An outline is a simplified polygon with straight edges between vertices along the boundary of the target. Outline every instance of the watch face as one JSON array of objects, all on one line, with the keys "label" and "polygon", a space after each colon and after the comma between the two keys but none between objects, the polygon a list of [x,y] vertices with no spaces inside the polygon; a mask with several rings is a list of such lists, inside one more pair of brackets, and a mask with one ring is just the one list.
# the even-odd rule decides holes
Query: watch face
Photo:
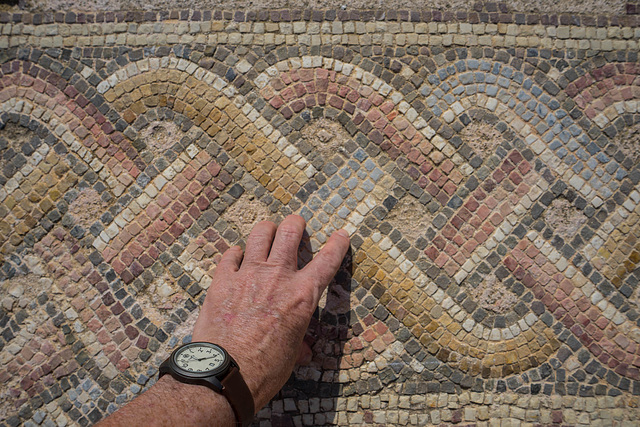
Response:
[{"label": "watch face", "polygon": [[223,349],[214,344],[201,342],[192,343],[180,348],[174,355],[174,361],[179,368],[191,373],[202,373],[216,370],[226,364],[227,357]]}]

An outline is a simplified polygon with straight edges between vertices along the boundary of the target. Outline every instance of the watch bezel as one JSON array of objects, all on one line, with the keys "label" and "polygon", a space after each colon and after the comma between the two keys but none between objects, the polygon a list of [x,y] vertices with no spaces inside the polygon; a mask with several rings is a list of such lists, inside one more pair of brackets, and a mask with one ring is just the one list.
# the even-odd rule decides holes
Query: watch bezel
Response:
[{"label": "watch bezel", "polygon": [[[170,361],[172,369],[175,373],[185,378],[203,379],[225,373],[232,367],[233,360],[224,348],[214,343],[206,342],[201,342],[194,342],[183,345],[174,350],[170,357]],[[184,369],[179,366],[176,360],[178,353],[187,349],[192,346],[199,346],[214,347],[222,353],[224,357],[224,360],[222,364],[216,368],[208,371],[198,372],[189,371]]]}]

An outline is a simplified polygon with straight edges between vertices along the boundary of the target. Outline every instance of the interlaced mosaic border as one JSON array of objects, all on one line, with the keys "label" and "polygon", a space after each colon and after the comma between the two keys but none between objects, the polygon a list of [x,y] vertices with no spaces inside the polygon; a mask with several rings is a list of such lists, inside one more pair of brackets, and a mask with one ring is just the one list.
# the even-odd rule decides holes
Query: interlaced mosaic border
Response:
[{"label": "interlaced mosaic border", "polygon": [[[307,220],[310,235],[301,262],[317,251],[332,231],[343,227],[351,234],[352,250],[312,322],[310,338],[315,339],[313,364],[297,369],[284,390],[258,415],[257,424],[432,424],[488,421],[491,416],[535,423],[587,424],[637,420],[637,397],[640,393],[640,318],[638,303],[640,164],[625,141],[640,132],[637,4],[629,3],[626,16],[513,14],[504,5],[488,3],[457,13],[433,11],[185,11],[90,13],[0,13],[0,283],[2,294],[0,381],[8,385],[0,409],[4,425],[95,423],[153,383],[159,362],[188,335],[220,254],[231,245],[245,244],[236,220],[225,214],[249,201],[274,219],[296,212]],[[333,123],[343,141],[334,151],[320,150],[305,135],[319,123]],[[491,279],[514,301],[503,310],[487,307],[475,293]],[[406,203],[413,203],[426,216],[418,237],[406,234],[406,223],[393,215]],[[479,126],[492,131],[491,149],[481,151],[469,142],[468,133]],[[157,124],[170,125],[175,137],[158,149],[148,135]],[[567,235],[553,218],[559,202],[570,216],[574,231]]]}]

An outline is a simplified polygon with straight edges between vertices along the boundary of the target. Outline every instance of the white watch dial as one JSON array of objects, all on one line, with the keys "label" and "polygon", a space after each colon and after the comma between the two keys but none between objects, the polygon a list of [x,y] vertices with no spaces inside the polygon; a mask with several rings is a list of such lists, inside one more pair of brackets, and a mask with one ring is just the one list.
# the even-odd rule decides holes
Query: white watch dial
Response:
[{"label": "white watch dial", "polygon": [[183,348],[176,354],[175,359],[177,366],[189,372],[205,372],[214,370],[221,366],[225,360],[225,356],[221,349],[213,344],[201,343],[194,343]]}]

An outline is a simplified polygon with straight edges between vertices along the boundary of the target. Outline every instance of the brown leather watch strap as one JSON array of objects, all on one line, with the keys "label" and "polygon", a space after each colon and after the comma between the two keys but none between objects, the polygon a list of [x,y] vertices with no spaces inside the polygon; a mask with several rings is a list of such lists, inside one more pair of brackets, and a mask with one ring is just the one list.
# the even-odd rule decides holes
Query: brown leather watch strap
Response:
[{"label": "brown leather watch strap", "polygon": [[239,425],[245,427],[250,425],[254,417],[255,413],[254,402],[250,391],[241,375],[239,370],[236,366],[232,366],[225,378],[221,382],[223,386],[222,393],[229,401],[236,416]]}]

